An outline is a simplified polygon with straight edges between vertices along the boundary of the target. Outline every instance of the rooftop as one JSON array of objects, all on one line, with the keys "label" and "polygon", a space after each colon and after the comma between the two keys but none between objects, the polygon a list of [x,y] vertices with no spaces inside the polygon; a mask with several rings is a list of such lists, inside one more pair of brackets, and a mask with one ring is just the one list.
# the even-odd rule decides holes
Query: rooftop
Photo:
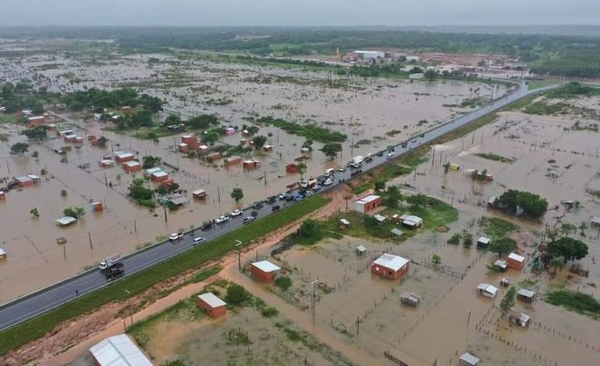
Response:
[{"label": "rooftop", "polygon": [[140,164],[139,162],[135,161],[127,161],[129,162],[125,162],[124,165],[126,165],[130,167],[137,166],[141,165]]},{"label": "rooftop", "polygon": [[262,271],[267,273],[272,272],[279,271],[281,268],[274,264],[270,262],[265,260],[266,261],[263,261],[252,263],[252,265]]},{"label": "rooftop", "polygon": [[508,258],[519,262],[523,262],[525,259],[524,257],[515,253],[510,253],[508,256]]},{"label": "rooftop", "polygon": [[68,225],[77,221],[77,219],[69,216],[65,216],[56,220],[56,223],[62,226],[64,226]]},{"label": "rooftop", "polygon": [[356,201],[359,202],[364,203],[368,203],[376,200],[380,198],[380,196],[376,195],[371,195],[364,197]]},{"label": "rooftop", "polygon": [[407,264],[409,260],[399,256],[391,254],[385,253],[374,261],[373,263],[392,270],[397,271]]},{"label": "rooftop", "polygon": [[90,348],[90,352],[97,361],[100,366],[154,366],[151,362],[141,351],[127,335],[123,334],[111,337],[110,337]]},{"label": "rooftop", "polygon": [[214,308],[227,305],[225,302],[215,295],[213,293],[209,292],[210,293],[206,293],[199,295],[198,294],[198,298],[205,302],[207,304],[211,307]]},{"label": "rooftop", "polygon": [[467,362],[469,365],[476,366],[480,361],[481,360],[474,356],[469,353],[463,353],[465,354],[461,355],[460,360]]},{"label": "rooftop", "polygon": [[485,237],[481,236],[483,237],[479,237],[477,241],[478,242],[486,245],[490,243],[492,239]]},{"label": "rooftop", "polygon": [[536,293],[533,291],[525,289],[520,289],[517,293],[518,295],[530,298],[534,297]]}]

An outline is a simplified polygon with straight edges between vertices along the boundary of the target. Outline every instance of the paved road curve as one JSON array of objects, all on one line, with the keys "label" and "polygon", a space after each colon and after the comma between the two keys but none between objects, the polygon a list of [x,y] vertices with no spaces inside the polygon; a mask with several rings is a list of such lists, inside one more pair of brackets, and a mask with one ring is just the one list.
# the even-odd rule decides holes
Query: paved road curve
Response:
[{"label": "paved road curve", "polygon": [[[96,290],[109,284],[99,270],[95,269],[83,273],[59,283],[0,306],[0,331],[4,330],[49,311],[76,298]],[[499,109],[510,103],[526,96],[557,87],[551,86],[533,91],[528,91],[527,85],[523,83],[513,92],[471,113],[464,115],[428,131],[412,142],[408,141],[407,145],[404,149],[400,144],[395,147],[396,158],[419,146],[424,145],[487,114]],[[193,235],[186,234],[182,239],[174,243],[167,241],[158,244],[123,259],[127,277],[192,248]],[[234,230],[243,225],[243,218],[247,216],[247,209],[243,215],[233,218],[228,222],[209,231],[196,230],[196,236],[204,236],[208,240],[201,245],[211,245],[211,240],[227,232]],[[384,154],[380,157],[375,155],[372,162],[363,164],[363,173],[386,163],[388,157]],[[339,183],[338,179],[350,179],[350,171],[335,173],[336,184],[325,188],[323,191],[332,189]],[[266,205],[257,211],[259,219],[272,213],[271,205]]]}]

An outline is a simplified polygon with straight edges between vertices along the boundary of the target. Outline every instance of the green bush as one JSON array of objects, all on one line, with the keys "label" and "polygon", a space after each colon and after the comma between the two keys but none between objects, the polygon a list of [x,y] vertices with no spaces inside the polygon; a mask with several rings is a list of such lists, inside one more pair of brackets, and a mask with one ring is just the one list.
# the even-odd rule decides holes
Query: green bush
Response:
[{"label": "green bush", "polygon": [[583,314],[589,315],[595,318],[600,317],[600,302],[590,295],[584,293],[562,289],[548,293],[545,298],[546,302],[558,306],[562,306],[570,310]]},{"label": "green bush", "polygon": [[459,233],[455,233],[451,238],[447,240],[447,243],[451,245],[458,245],[460,244],[461,236]]},{"label": "green bush", "polygon": [[266,218],[258,220],[241,228],[210,241],[205,244],[154,266],[141,272],[113,283],[111,286],[100,289],[88,295],[82,296],[60,307],[0,333],[0,356],[27,343],[45,336],[49,332],[63,322],[77,317],[94,310],[103,305],[115,301],[121,301],[126,299],[130,296],[123,290],[127,289],[132,295],[139,294],[158,283],[186,271],[200,266],[204,263],[224,255],[235,248],[236,239],[246,244],[274,230],[299,219],[325,205],[329,200],[323,196],[319,195],[311,197]]}]

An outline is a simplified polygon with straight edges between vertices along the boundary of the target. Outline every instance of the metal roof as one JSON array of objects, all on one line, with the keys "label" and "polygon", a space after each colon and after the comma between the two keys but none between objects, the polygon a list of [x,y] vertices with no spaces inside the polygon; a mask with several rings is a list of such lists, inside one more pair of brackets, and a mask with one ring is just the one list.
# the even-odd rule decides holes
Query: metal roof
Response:
[{"label": "metal roof", "polygon": [[198,294],[198,298],[205,302],[207,304],[211,307],[214,308],[227,305],[225,302],[211,292],[207,293],[206,293],[199,295]]},{"label": "metal roof", "polygon": [[380,196],[376,195],[371,195],[364,197],[360,199],[357,201],[355,202],[360,203],[358,202],[365,204],[363,203],[368,203],[376,200],[380,198]]},{"label": "metal roof", "polygon": [[396,228],[395,228],[391,230],[391,233],[399,237],[403,235],[403,231],[400,230]]},{"label": "metal roof", "polygon": [[480,359],[474,356],[469,353],[464,353],[460,358],[461,361],[465,361],[466,362],[470,365],[475,366],[480,362]]},{"label": "metal roof", "polygon": [[266,261],[263,261],[252,263],[252,265],[262,271],[267,273],[272,272],[279,271],[281,268],[270,262],[265,260]]},{"label": "metal roof", "polygon": [[386,268],[396,271],[400,270],[404,266],[410,261],[400,256],[386,253],[381,256],[374,261],[373,264],[379,265]]},{"label": "metal roof", "polygon": [[110,337],[102,341],[89,349],[91,353],[100,366],[154,366],[151,362],[141,351],[129,337],[125,334]]},{"label": "metal roof", "polygon": [[509,259],[511,259],[515,260],[519,262],[523,262],[525,258],[522,256],[515,253],[510,253],[508,256]]},{"label": "metal roof", "polygon": [[56,223],[63,226],[68,225],[76,221],[77,221],[77,219],[70,216],[65,216],[56,220]]},{"label": "metal roof", "polygon": [[489,244],[491,241],[491,239],[486,237],[485,237],[482,236],[478,238],[477,242],[480,243],[484,244],[485,245]]},{"label": "metal roof", "polygon": [[529,298],[531,298],[535,296],[535,293],[536,292],[525,289],[520,289],[517,293],[517,295],[523,296]]}]

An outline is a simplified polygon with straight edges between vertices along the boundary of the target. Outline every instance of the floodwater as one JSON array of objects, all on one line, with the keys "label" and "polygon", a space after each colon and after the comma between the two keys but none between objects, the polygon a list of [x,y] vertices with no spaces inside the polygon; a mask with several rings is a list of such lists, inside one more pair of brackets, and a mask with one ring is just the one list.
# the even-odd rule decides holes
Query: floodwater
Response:
[{"label": "floodwater", "polygon": [[[48,171],[40,185],[10,192],[0,206],[2,245],[9,257],[0,263],[1,303],[60,280],[93,265],[114,252],[128,253],[172,232],[192,226],[238,207],[229,195],[233,188],[242,187],[244,191],[242,206],[285,190],[285,186],[298,180],[299,175],[285,175],[285,166],[299,156],[304,138],[288,134],[273,127],[261,127],[261,134],[270,134],[268,143],[274,145],[274,152],[257,154],[254,158],[261,161],[260,168],[246,172],[239,165],[226,169],[220,161],[216,168],[185,157],[174,150],[180,135],[162,138],[158,144],[104,131],[99,123],[81,120],[79,115],[64,116],[86,143],[68,153],[68,163],[60,163],[60,157],[52,151],[68,144],[59,139],[48,140],[40,146],[32,145],[29,151],[39,151],[39,158],[10,156],[8,147],[21,139],[14,126],[4,124],[2,132],[9,135],[10,141],[2,143],[0,153],[0,177],[11,177]],[[186,75],[197,88],[207,85],[216,91],[209,98],[231,97],[233,103],[226,106],[210,106],[199,92],[191,91],[190,86],[168,87],[164,85],[166,74],[174,70],[171,65],[148,66],[147,57],[137,56],[100,61],[93,67],[85,64],[89,59],[66,59],[59,55],[48,56],[32,56],[16,62],[5,62],[2,72],[6,80],[19,80],[24,77],[34,77],[38,84],[57,91],[62,87],[75,90],[92,87],[112,88],[127,83],[150,83],[145,92],[166,97],[168,104],[166,108],[186,114],[218,113],[229,126],[248,123],[241,119],[252,113],[268,114],[297,121],[309,119],[329,128],[347,133],[349,137],[339,158],[330,162],[318,149],[322,145],[315,143],[306,175],[319,175],[327,168],[339,166],[353,155],[364,154],[398,141],[464,110],[441,105],[460,103],[464,98],[489,95],[491,89],[486,84],[469,84],[457,82],[414,83],[376,79],[344,79],[345,88],[333,88],[323,84],[331,74],[267,68],[256,69],[252,66],[195,62],[175,70]],[[101,169],[97,162],[114,150],[132,151],[139,158],[146,155],[159,156],[166,164],[180,169],[165,168],[185,192],[191,203],[169,214],[166,223],[162,209],[151,212],[130,202],[126,197],[127,187],[134,177],[119,167]],[[84,207],[88,212],[78,223],[65,228],[57,227],[54,221],[61,216],[63,209],[72,206]],[[102,149],[91,146],[87,141],[89,135],[104,135],[112,141],[112,146]],[[191,200],[191,192],[200,188],[205,189],[209,195],[206,201]],[[91,200],[103,202],[105,209],[102,213],[91,213],[88,206]],[[223,143],[237,144],[242,136],[237,134],[222,138]],[[28,213],[33,208],[38,208],[41,217],[35,219]],[[268,84],[255,82],[256,77],[276,80]],[[385,133],[395,129],[403,132],[388,138]],[[61,246],[55,241],[64,236],[68,244]],[[417,126],[417,122],[425,119],[430,123]],[[72,84],[72,76],[83,80]],[[63,189],[67,191],[67,197],[60,197]],[[494,93],[501,94],[506,90],[499,88]],[[369,140],[352,148],[360,140]]]}]

